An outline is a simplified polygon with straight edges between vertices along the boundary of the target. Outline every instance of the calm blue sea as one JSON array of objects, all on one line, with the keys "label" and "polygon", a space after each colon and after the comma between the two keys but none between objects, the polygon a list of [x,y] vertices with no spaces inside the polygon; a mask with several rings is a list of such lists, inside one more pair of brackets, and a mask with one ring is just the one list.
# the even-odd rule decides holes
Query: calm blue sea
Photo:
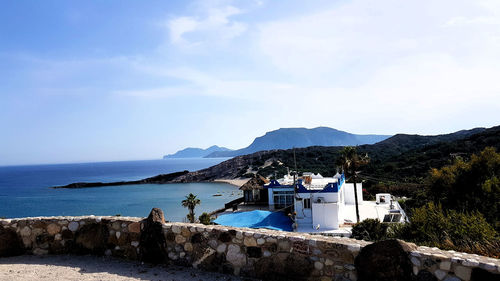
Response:
[{"label": "calm blue sea", "polygon": [[[177,159],[133,161],[46,165],[16,166],[0,167],[0,216],[9,218],[35,216],[76,215],[100,215],[147,216],[153,207],[158,207],[163,209],[166,219],[172,221],[183,221],[187,212],[180,203],[184,197],[191,192],[199,197],[202,203],[196,209],[196,215],[223,207],[224,203],[237,198],[238,189],[231,185],[220,183],[207,183],[132,185],[77,189],[51,189],[50,186],[63,185],[75,182],[108,182],[126,180],[135,180],[160,174],[186,170],[192,171],[205,168],[217,164],[226,159],[219,158],[211,159]],[[224,196],[212,197],[214,193],[220,193]]]}]

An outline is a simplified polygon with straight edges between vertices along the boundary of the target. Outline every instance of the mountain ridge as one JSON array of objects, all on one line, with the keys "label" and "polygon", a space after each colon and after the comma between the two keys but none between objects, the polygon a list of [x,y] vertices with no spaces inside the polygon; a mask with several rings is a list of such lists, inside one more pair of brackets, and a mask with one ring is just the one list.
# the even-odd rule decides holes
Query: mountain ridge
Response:
[{"label": "mountain ridge", "polygon": [[[478,152],[488,146],[500,149],[500,126],[489,128],[476,128],[469,130],[462,130],[451,134],[428,136],[399,134],[375,144],[358,146],[358,153],[367,153],[371,159],[370,163],[361,170],[373,176],[388,177],[394,174],[401,173],[401,179],[417,182],[421,181],[430,168],[439,168],[453,160],[456,153],[462,153],[466,155]],[[279,175],[286,172],[286,167],[293,167],[295,157],[299,171],[308,171],[319,172],[324,175],[333,175],[335,171],[334,163],[343,147],[339,146],[312,146],[293,150],[273,150],[261,151],[251,154],[235,157],[208,168],[188,173],[172,180],[172,182],[210,181],[219,178],[237,178],[253,173],[266,177],[275,174]],[[441,159],[434,159],[438,155]],[[415,167],[415,163],[421,164]],[[395,167],[393,171],[389,169]]]},{"label": "mountain ridge", "polygon": [[342,146],[353,145],[372,144],[387,139],[390,135],[362,134],[354,134],[328,127],[318,127],[309,129],[307,128],[300,127],[296,128],[282,128],[268,132],[262,136],[255,138],[253,142],[248,146],[244,148],[236,150],[222,152],[218,151],[212,153],[206,156],[207,158],[224,157],[232,157],[249,154],[260,151],[279,149],[302,148],[312,146]]}]

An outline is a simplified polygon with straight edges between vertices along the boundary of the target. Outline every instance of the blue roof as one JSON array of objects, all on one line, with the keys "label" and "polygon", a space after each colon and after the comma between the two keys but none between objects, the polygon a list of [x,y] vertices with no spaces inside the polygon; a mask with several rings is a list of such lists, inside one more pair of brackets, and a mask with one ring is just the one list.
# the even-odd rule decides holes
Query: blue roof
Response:
[{"label": "blue roof", "polygon": [[288,231],[292,231],[292,220],[281,212],[272,212],[268,211],[254,210],[255,211],[243,212],[239,212],[228,214],[220,215],[214,222],[221,225],[237,227],[260,228],[264,228],[276,230]]},{"label": "blue roof", "polygon": [[[330,183],[328,183],[323,189],[319,190],[311,190],[305,187],[302,183],[302,179],[298,180],[296,192],[299,193],[312,193],[310,192],[319,193],[338,193],[345,181],[345,177],[342,173],[340,177],[336,182]],[[278,181],[274,180],[271,180],[270,184],[266,185],[264,185],[264,188],[293,188],[293,185],[281,185]]]}]

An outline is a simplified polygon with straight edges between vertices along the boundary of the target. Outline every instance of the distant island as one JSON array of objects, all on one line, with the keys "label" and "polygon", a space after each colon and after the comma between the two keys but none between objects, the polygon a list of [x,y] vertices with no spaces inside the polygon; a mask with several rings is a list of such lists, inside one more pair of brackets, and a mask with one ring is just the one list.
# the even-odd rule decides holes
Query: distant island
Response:
[{"label": "distant island", "polygon": [[392,136],[389,135],[372,135],[374,134],[363,135],[353,134],[327,127],[319,127],[311,129],[301,128],[282,128],[273,131],[267,132],[264,136],[258,137],[247,147],[242,149],[234,150],[214,145],[206,149],[196,148],[187,148],[172,154],[164,156],[163,159],[172,158],[187,158],[200,157],[209,158],[232,157],[254,153],[260,151],[280,149],[301,148],[313,146],[353,146],[367,144],[373,144],[384,140]]},{"label": "distant island", "polygon": [[220,147],[216,145],[213,145],[206,149],[196,148],[186,148],[177,152],[173,154],[166,155],[162,158],[164,159],[177,158],[201,158],[206,157],[212,153],[217,152],[221,152],[232,151],[229,149],[224,147]]}]

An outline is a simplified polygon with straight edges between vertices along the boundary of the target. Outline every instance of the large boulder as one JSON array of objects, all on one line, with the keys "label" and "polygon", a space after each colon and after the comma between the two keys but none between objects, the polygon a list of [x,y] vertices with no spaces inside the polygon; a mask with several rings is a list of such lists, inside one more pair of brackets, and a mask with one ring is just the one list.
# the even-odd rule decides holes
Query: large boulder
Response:
[{"label": "large boulder", "polygon": [[8,228],[4,228],[4,227],[0,225],[0,257],[6,257],[11,256],[20,255],[24,253],[24,246],[21,239],[18,235],[14,230]]},{"label": "large boulder", "polygon": [[391,239],[371,244],[364,247],[362,249],[355,259],[355,264],[358,275],[358,281],[365,281],[369,280],[374,281],[403,281],[412,279],[412,265],[409,256],[409,252],[416,249],[415,244],[410,244],[400,240]]},{"label": "large boulder", "polygon": [[147,219],[142,222],[142,226],[140,240],[140,259],[144,261],[157,264],[166,262],[167,255],[166,248],[166,240],[162,230],[162,226],[165,222],[164,215],[162,210],[158,208],[153,208]]}]

